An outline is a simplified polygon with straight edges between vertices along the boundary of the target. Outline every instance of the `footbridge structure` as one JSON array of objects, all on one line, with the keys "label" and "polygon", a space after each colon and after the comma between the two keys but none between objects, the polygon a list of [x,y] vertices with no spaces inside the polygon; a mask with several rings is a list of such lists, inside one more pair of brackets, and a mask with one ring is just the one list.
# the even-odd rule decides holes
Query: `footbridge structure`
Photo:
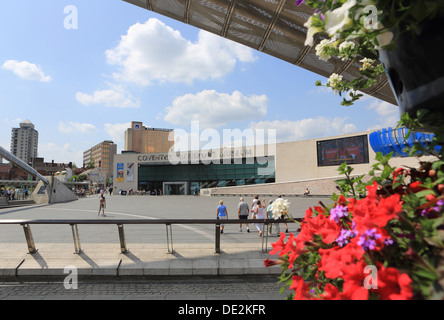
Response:
[{"label": "footbridge structure", "polygon": [[22,169],[31,175],[39,179],[39,181],[31,197],[31,199],[38,204],[44,204],[66,202],[70,201],[77,200],[77,197],[73,191],[68,188],[59,180],[52,176],[43,176],[36,170],[17,157],[6,150],[0,146],[0,156],[14,165]]}]

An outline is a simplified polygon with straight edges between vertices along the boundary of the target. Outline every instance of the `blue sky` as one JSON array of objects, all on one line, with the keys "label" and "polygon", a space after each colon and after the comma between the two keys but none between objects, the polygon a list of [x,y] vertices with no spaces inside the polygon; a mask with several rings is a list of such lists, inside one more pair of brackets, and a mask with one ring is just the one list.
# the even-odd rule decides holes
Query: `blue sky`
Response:
[{"label": "blue sky", "polygon": [[[123,147],[123,133],[131,121],[143,121],[145,126],[178,129],[182,132],[191,132],[191,121],[199,121],[200,130],[249,129],[276,129],[277,141],[292,141],[333,136],[395,125],[399,117],[397,107],[368,96],[351,107],[340,106],[340,98],[324,88],[314,87],[315,80],[326,80],[315,74],[280,60],[119,0],[57,0],[13,0],[0,3],[0,145],[9,150],[11,127],[18,127],[20,122],[29,119],[39,132],[39,156],[48,161],[82,163],[82,152],[102,141],[111,139],[118,144],[119,152]],[[72,11],[65,13],[63,9],[72,4],[77,10],[77,29],[65,29],[65,21],[69,24]]]}]

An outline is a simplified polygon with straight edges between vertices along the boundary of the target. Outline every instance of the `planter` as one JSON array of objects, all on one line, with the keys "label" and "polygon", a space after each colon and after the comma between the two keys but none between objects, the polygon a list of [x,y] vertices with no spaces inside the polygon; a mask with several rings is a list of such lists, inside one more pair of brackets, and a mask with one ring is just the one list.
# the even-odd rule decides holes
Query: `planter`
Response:
[{"label": "planter", "polygon": [[380,60],[385,69],[391,86],[399,105],[401,113],[408,113],[411,118],[416,118],[418,110],[424,109],[430,111],[430,115],[421,121],[426,131],[433,131],[444,125],[444,64],[443,60],[444,44],[444,33],[442,29],[443,18],[437,18],[424,24],[422,34],[414,37],[410,32],[401,33],[396,39],[396,48],[393,50],[381,50],[379,53]]}]

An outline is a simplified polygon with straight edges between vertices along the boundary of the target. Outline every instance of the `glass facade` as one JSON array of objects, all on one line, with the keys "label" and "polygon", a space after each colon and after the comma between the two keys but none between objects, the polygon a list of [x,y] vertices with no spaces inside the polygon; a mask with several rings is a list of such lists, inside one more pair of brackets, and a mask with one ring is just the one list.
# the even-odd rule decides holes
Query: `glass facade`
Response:
[{"label": "glass facade", "polygon": [[[229,164],[189,164],[167,165],[140,165],[138,172],[138,180],[139,190],[155,190],[162,189],[164,183],[171,182],[187,182],[188,194],[192,194],[197,186],[198,189],[207,188],[267,183],[275,182],[275,162],[274,157],[268,157],[266,164],[261,162],[256,159],[242,159],[242,163],[237,159]],[[172,188],[172,194],[177,194],[176,188]]]}]

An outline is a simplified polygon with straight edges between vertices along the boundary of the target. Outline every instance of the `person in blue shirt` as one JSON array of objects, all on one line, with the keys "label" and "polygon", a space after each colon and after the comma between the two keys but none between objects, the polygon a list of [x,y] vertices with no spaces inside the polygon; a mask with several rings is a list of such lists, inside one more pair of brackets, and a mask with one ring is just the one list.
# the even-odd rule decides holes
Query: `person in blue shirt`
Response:
[{"label": "person in blue shirt", "polygon": [[[219,205],[217,208],[217,219],[225,220],[228,219],[228,214],[226,206],[223,205],[223,200],[219,201]],[[224,224],[221,224],[220,226],[220,230],[221,234],[223,234]]]}]

